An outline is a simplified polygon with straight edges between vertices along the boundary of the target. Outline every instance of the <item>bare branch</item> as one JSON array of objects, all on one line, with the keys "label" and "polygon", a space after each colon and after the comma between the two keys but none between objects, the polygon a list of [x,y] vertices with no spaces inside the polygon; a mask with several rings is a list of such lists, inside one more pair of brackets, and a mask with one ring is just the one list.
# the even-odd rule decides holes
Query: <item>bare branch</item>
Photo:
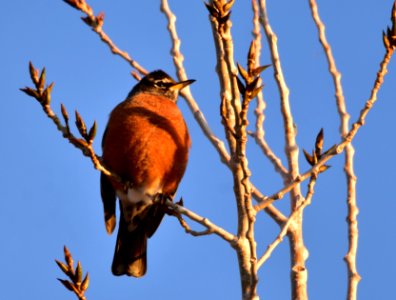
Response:
[{"label": "bare branch", "polygon": [[[266,4],[266,0],[260,0],[260,10],[261,16],[260,20],[267,38],[270,48],[271,57],[275,73],[275,80],[277,84],[280,95],[281,111],[283,118],[286,145],[285,150],[288,162],[289,180],[299,178],[298,150],[298,146],[296,142],[296,130],[291,111],[289,97],[289,91],[284,78],[277,45],[277,37],[270,26],[268,16]],[[302,213],[296,217],[298,226],[292,231],[290,231],[289,235],[292,263],[291,277],[292,281],[292,297],[298,299],[307,299],[307,270],[305,266],[305,261],[307,257],[305,254],[307,251],[304,244],[302,232]],[[300,185],[297,181],[291,190],[291,209],[294,210],[303,199],[300,189]]]},{"label": "bare branch", "polygon": [[310,181],[308,185],[308,189],[307,194],[304,201],[300,202],[299,206],[292,212],[287,221],[283,226],[280,232],[276,238],[267,248],[265,252],[258,261],[258,269],[266,262],[273,252],[278,245],[282,242],[284,237],[288,234],[289,229],[291,226],[295,226],[294,221],[295,221],[295,217],[303,211],[305,207],[311,204],[313,193],[314,195],[314,188],[316,181],[317,175],[313,174],[310,179]]},{"label": "bare branch", "polygon": [[178,220],[180,224],[185,230],[185,232],[192,235],[196,237],[200,236],[209,235],[213,233],[214,232],[210,229],[207,229],[203,231],[198,231],[192,230],[185,220],[180,216],[182,215],[175,215]]},{"label": "bare branch", "polygon": [[99,13],[96,17],[91,7],[87,4],[85,0],[63,0],[67,3],[76,9],[84,13],[87,17],[82,17],[82,20],[89,26],[90,26],[93,31],[97,33],[101,40],[106,44],[107,44],[112,53],[121,57],[127,61],[132,67],[142,75],[146,75],[148,72],[134,60],[131,58],[127,52],[120,49],[116,46],[110,38],[104,31],[102,27],[104,22],[104,13]]},{"label": "bare branch", "polygon": [[[358,240],[358,229],[357,218],[358,210],[356,202],[356,181],[357,179],[354,173],[353,165],[354,149],[353,145],[350,142],[345,149],[345,164],[344,169],[347,181],[347,194],[348,214],[347,223],[348,221],[349,241],[349,250],[346,258],[349,278],[348,283],[348,299],[352,300],[357,298],[357,285],[360,280],[360,276],[357,271],[356,264],[356,256]],[[340,133],[342,137],[345,137],[348,132],[349,126],[349,121],[350,117],[347,111],[345,103],[341,81],[341,75],[336,66],[335,60],[333,56],[331,48],[327,40],[325,32],[325,27],[320,18],[317,5],[316,0],[309,0],[312,16],[318,29],[319,34],[319,38],[325,53],[329,67],[329,71],[332,76],[335,89],[335,93],[338,112],[340,116]]]},{"label": "bare branch", "polygon": [[[287,217],[271,204],[270,204],[268,205],[267,205],[263,208],[268,215],[272,217],[275,222],[280,226],[281,226],[287,221]],[[251,185],[252,190],[251,192],[254,199],[259,203],[260,203],[265,200],[263,199],[268,199],[269,197],[264,196],[259,190],[258,191],[252,183]]]},{"label": "bare branch", "polygon": [[342,137],[348,131],[349,125],[348,123],[350,118],[346,108],[341,81],[341,73],[338,71],[332,51],[331,47],[327,40],[325,32],[325,27],[323,23],[320,18],[317,5],[316,0],[309,0],[312,16],[314,20],[318,30],[319,35],[319,39],[325,53],[327,59],[329,71],[333,79],[333,83],[335,88],[335,94],[337,106],[341,121],[340,130]]},{"label": "bare branch", "polygon": [[[181,214],[198,223],[202,225],[207,228],[209,232],[217,235],[226,241],[232,246],[234,246],[238,238],[232,234],[228,232],[224,229],[211,222],[211,221],[189,210],[183,206],[174,203],[170,200],[166,200],[166,205],[177,213],[175,215],[177,218],[177,214]],[[182,224],[183,228],[187,228]],[[197,235],[202,235],[201,233]]]},{"label": "bare branch", "polygon": [[237,79],[237,71],[234,60],[234,47],[231,32],[230,10],[233,2],[227,2],[223,0],[214,0],[206,5],[209,10],[217,57],[217,72],[220,80],[221,98],[220,112],[226,136],[231,154],[231,169],[233,176],[235,198],[238,212],[238,242],[236,249],[238,258],[242,290],[242,298],[247,299],[252,299],[257,297],[257,269],[256,244],[254,236],[255,211],[252,205],[252,188],[246,155],[246,146],[247,138],[246,129],[248,122],[247,117],[247,113],[250,101],[257,93],[260,89],[256,89],[258,80],[250,81],[245,77],[245,86]]},{"label": "bare branch", "polygon": [[[356,182],[356,177],[353,172],[353,157],[354,151],[352,147],[351,151],[350,158],[345,160],[345,168],[347,175],[351,179],[348,183],[348,216],[347,220],[349,225],[349,249],[347,254],[344,258],[347,264],[348,268],[349,281],[348,284],[348,299],[357,299],[357,287],[361,278],[357,271],[356,264],[356,256],[358,241],[358,229],[357,216],[359,212],[356,202],[355,186]],[[352,127],[353,132],[346,137],[347,141],[353,138],[360,126],[364,125],[366,116],[377,99],[377,94],[382,84],[387,71],[387,67],[396,47],[396,0],[393,6],[391,18],[392,22],[392,30],[388,29],[387,43],[385,44],[386,51],[375,80],[374,85],[371,91],[370,99],[366,101],[365,107],[361,110],[359,118]]]},{"label": "bare branch", "polygon": [[[289,171],[292,178],[296,178],[299,174],[298,159],[298,147],[295,140],[296,134],[296,130],[291,111],[289,97],[289,90],[285,81],[279,55],[277,43],[277,36],[273,31],[269,23],[267,9],[265,0],[260,0],[260,10],[261,16],[260,20],[265,32],[270,47],[271,57],[275,73],[274,75],[281,97],[281,110],[283,118],[286,142],[286,147],[285,151],[288,158]],[[302,198],[298,185],[296,185],[294,191],[296,198]]]},{"label": "bare branch", "polygon": [[[107,169],[102,165],[100,156],[96,155],[92,146],[96,130],[96,121],[87,134],[86,130],[86,126],[81,116],[76,111],[76,124],[83,138],[78,138],[71,133],[68,121],[69,117],[66,108],[62,103],[61,110],[65,125],[63,125],[60,119],[52,109],[50,104],[52,84],[50,86],[40,92],[39,87],[35,90],[28,87],[21,89],[24,92],[30,96],[35,98],[39,102],[48,118],[51,119],[64,138],[68,140],[71,144],[82,151],[83,155],[90,158],[95,168],[96,169],[120,182],[122,181],[120,177]],[[30,70],[35,68],[30,62]]]},{"label": "bare branch", "polygon": [[[330,166],[323,165],[322,167],[312,173],[308,185],[307,195],[306,195],[304,200],[298,204],[297,208],[293,210],[287,221],[282,227],[281,231],[273,243],[268,246],[266,251],[257,263],[259,268],[271,255],[274,250],[282,241],[285,236],[290,233],[289,228],[298,228],[298,224],[296,218],[302,214],[305,207],[310,205],[314,192],[314,186],[315,186],[318,174],[327,170]],[[315,165],[316,162],[322,158],[323,154],[324,134],[323,129],[321,129],[316,137],[315,146],[312,157],[308,154],[307,160],[311,165]],[[302,270],[301,274],[306,277],[306,271]]]},{"label": "bare branch", "polygon": [[[262,150],[264,154],[270,161],[274,166],[275,170],[281,175],[284,180],[288,180],[288,171],[283,165],[279,157],[276,156],[265,140],[264,122],[265,118],[264,112],[266,105],[262,91],[257,94],[257,105],[255,110],[256,120],[256,134],[250,134],[254,137],[256,142]],[[261,49],[261,41],[262,37],[261,35],[259,18],[260,16],[257,0],[252,0],[253,18],[253,32],[254,40],[256,51],[256,58],[255,56],[256,67],[260,66],[259,65]],[[258,84],[261,85],[260,81]]]}]

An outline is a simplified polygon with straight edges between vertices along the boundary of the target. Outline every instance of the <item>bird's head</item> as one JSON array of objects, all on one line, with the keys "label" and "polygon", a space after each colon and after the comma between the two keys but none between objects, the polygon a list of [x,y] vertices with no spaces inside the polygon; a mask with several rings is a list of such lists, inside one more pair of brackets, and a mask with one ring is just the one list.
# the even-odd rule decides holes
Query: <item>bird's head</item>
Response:
[{"label": "bird's head", "polygon": [[127,97],[130,97],[139,93],[148,93],[163,96],[169,98],[171,101],[176,102],[180,90],[189,85],[193,83],[196,80],[188,80],[177,82],[172,79],[168,74],[161,70],[156,70],[143,77],[139,82],[132,90]]}]

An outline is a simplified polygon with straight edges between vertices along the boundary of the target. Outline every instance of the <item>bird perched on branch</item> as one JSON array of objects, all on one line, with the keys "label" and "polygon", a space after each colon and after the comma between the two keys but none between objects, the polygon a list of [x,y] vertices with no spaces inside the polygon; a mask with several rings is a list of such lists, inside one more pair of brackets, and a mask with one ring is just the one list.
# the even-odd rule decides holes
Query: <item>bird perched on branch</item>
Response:
[{"label": "bird perched on branch", "polygon": [[117,105],[111,113],[102,141],[103,157],[104,166],[122,178],[123,183],[101,173],[101,195],[104,207],[106,229],[109,234],[113,233],[116,223],[116,198],[120,199],[120,216],[118,234],[112,266],[113,275],[124,275],[140,277],[146,273],[147,267],[146,257],[147,239],[152,236],[158,227],[165,213],[162,205],[157,201],[159,197],[172,198],[185,171],[188,159],[188,154],[191,143],[187,127],[181,113],[176,104],[179,91],[195,80],[176,82],[161,69],[150,73],[142,79],[132,90],[124,101]]}]

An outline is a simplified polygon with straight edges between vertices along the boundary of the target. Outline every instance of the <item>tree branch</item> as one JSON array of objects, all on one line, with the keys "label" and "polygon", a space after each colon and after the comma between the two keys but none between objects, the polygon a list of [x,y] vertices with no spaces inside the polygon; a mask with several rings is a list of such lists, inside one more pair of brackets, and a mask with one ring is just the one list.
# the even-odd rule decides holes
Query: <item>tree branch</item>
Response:
[{"label": "tree branch", "polygon": [[257,297],[257,268],[256,245],[254,234],[255,212],[252,205],[251,198],[252,187],[250,181],[250,173],[246,156],[246,145],[247,139],[246,128],[248,123],[247,116],[248,107],[251,99],[255,96],[250,96],[248,88],[241,88],[242,84],[237,77],[237,72],[234,60],[234,47],[231,32],[231,22],[229,19],[233,2],[234,1],[214,0],[207,4],[205,3],[210,15],[217,56],[217,72],[220,80],[221,96],[220,114],[231,154],[231,169],[234,181],[234,191],[238,214],[238,242],[236,249],[239,265],[243,299],[253,299]]},{"label": "tree branch", "polygon": [[[291,111],[289,97],[289,91],[284,78],[277,45],[277,37],[270,26],[268,16],[266,4],[266,0],[260,0],[260,10],[261,16],[260,20],[266,35],[270,48],[271,58],[273,63],[275,74],[274,74],[280,95],[281,111],[283,118],[285,137],[285,152],[288,160],[289,180],[299,178],[299,173],[298,156],[299,150],[296,141],[296,130]],[[295,230],[289,232],[289,236],[292,262],[291,274],[292,282],[292,297],[296,299],[307,299],[307,270],[305,266],[306,254],[307,250],[304,244],[302,232],[302,212],[296,219],[296,223]],[[291,189],[291,209],[293,210],[298,206],[300,202],[304,200],[301,193],[298,181]]]},{"label": "tree branch", "polygon": [[314,172],[310,178],[310,181],[308,185],[308,189],[307,194],[304,201],[300,202],[299,206],[291,213],[287,221],[283,226],[280,232],[276,238],[267,248],[265,252],[258,261],[258,268],[260,268],[268,259],[277,246],[282,242],[284,237],[288,234],[289,229],[291,226],[295,226],[294,222],[296,216],[303,212],[305,207],[311,204],[313,193],[314,195],[314,187],[316,183],[317,176]]},{"label": "tree branch", "polygon": [[[281,108],[284,124],[286,146],[285,151],[288,158],[289,172],[291,177],[295,178],[299,175],[298,158],[298,147],[295,139],[296,131],[290,106],[289,95],[289,91],[284,77],[279,55],[277,43],[277,36],[273,31],[269,23],[267,9],[265,0],[260,0],[260,10],[261,16],[260,20],[265,32],[270,48],[271,57],[275,73],[274,76],[277,84],[281,99]],[[295,186],[295,194],[298,199],[301,195],[298,186]]]},{"label": "tree branch", "polygon": [[101,40],[108,46],[112,53],[121,57],[125,60],[137,71],[142,75],[147,75],[148,71],[138,64],[139,63],[132,59],[127,52],[120,49],[114,44],[110,38],[104,31],[102,27],[104,22],[104,13],[99,13],[96,17],[91,7],[87,4],[85,0],[63,0],[68,4],[78,10],[84,13],[86,16],[81,19],[96,33],[97,33]]},{"label": "tree branch", "polygon": [[[357,216],[358,212],[356,196],[356,183],[357,179],[354,173],[353,162],[354,154],[355,150],[351,142],[345,147],[345,163],[344,167],[347,183],[347,194],[348,216],[347,220],[348,224],[349,237],[349,250],[347,255],[345,258],[347,262],[349,280],[348,281],[348,298],[346,299],[352,300],[357,298],[357,286],[360,279],[356,266],[356,256],[358,241],[358,231]],[[320,43],[321,43],[327,59],[329,71],[333,79],[333,83],[335,88],[335,94],[338,112],[340,116],[340,133],[343,138],[347,135],[349,127],[349,121],[350,117],[347,111],[343,94],[343,90],[341,82],[341,75],[336,66],[335,60],[332,53],[331,47],[327,41],[324,25],[320,18],[317,5],[316,0],[309,0],[312,16],[318,30]]]},{"label": "tree branch", "polygon": [[[172,202],[172,201],[166,199],[166,205],[176,213],[175,215],[178,219],[184,229],[189,233],[193,235],[199,236],[212,233],[217,235],[227,242],[233,247],[235,247],[237,241],[237,237],[229,232],[213,223],[208,219],[197,214],[189,210],[183,206]],[[204,233],[200,233],[191,230],[185,222],[178,218],[178,214],[184,215],[190,219],[204,226],[208,230]]]},{"label": "tree branch", "polygon": [[[273,165],[275,169],[282,177],[286,182],[288,179],[288,171],[283,165],[279,157],[276,156],[265,140],[264,122],[265,118],[264,111],[266,107],[266,103],[264,100],[263,92],[261,90],[257,95],[257,105],[255,110],[256,120],[256,132],[251,135],[262,150],[264,154],[270,161]],[[259,67],[260,56],[261,50],[261,41],[262,37],[261,35],[259,18],[260,16],[257,0],[252,0],[253,18],[253,32],[254,40],[257,56],[255,59],[256,63],[256,67]],[[261,85],[261,81],[257,85]]]}]

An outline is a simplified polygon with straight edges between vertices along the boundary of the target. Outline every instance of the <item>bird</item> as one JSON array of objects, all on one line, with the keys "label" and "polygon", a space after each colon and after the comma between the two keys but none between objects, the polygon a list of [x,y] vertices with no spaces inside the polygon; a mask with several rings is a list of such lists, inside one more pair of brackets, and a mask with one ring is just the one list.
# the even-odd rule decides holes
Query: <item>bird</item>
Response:
[{"label": "bird", "polygon": [[113,261],[111,269],[113,274],[117,276],[125,275],[139,278],[145,275],[147,268],[147,241],[155,232],[163,219],[165,212],[163,202],[155,200],[162,199],[172,199],[186,170],[191,142],[187,125],[176,103],[180,90],[194,82],[196,80],[188,80],[177,82],[162,70],[156,70],[143,77],[132,89],[124,101],[118,104],[111,112],[102,140],[102,162],[107,169],[121,178],[121,182],[113,177],[101,173],[100,180],[100,187],[107,233],[112,234],[116,226],[116,202],[119,198],[120,214],[118,232]]}]

